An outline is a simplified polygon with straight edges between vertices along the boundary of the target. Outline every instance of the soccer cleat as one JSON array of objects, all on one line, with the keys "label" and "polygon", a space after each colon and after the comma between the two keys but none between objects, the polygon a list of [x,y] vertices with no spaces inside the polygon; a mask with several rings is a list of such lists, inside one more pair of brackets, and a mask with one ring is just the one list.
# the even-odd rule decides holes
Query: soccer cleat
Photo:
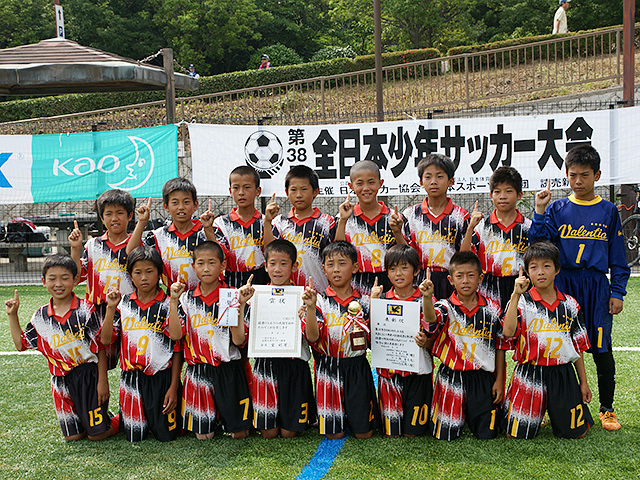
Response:
[{"label": "soccer cleat", "polygon": [[621,429],[621,424],[618,422],[616,414],[612,411],[606,411],[601,413],[600,411],[599,416],[602,426],[606,430],[614,431]]}]

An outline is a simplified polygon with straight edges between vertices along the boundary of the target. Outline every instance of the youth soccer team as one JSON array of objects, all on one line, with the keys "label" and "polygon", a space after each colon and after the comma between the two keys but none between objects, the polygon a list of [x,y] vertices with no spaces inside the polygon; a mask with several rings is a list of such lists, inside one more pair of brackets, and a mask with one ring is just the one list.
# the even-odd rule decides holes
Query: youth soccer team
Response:
[{"label": "youth soccer team", "polygon": [[[446,194],[454,182],[455,164],[446,156],[431,154],[417,164],[419,180],[427,195],[423,202],[401,212],[377,200],[383,181],[376,163],[362,160],[351,167],[349,187],[358,199],[354,205],[348,195],[335,218],[312,205],[319,191],[317,173],[305,166],[293,166],[285,177],[285,191],[292,208],[282,214],[273,194],[263,214],[253,206],[261,191],[259,175],[251,167],[241,166],[231,172],[229,192],[236,206],[230,213],[215,218],[210,207],[195,220],[198,203],[195,186],[183,177],[170,180],[163,187],[163,204],[173,222],[149,232],[150,200],[137,208],[137,223],[131,235],[126,231],[135,209],[135,199],[120,189],[102,193],[96,204],[107,233],[84,243],[78,226],[69,235],[71,255],[50,255],[43,264],[42,281],[52,299],[36,311],[23,332],[18,321],[19,291],[5,304],[16,349],[37,349],[47,358],[55,407],[64,438],[101,440],[122,431],[129,441],[141,441],[151,432],[159,441],[169,441],[189,430],[199,439],[212,439],[218,426],[235,438],[246,438],[254,427],[264,438],[293,437],[317,423],[320,433],[330,439],[342,438],[348,429],[358,438],[369,438],[380,427],[386,436],[432,435],[438,439],[453,440],[460,436],[465,422],[477,438],[495,438],[502,429],[510,438],[535,438],[546,414],[556,437],[582,438],[594,422],[587,405],[591,400],[582,353],[592,353],[597,371],[601,425],[609,431],[621,428],[613,410],[615,369],[611,345],[612,315],[621,312],[629,276],[617,207],[596,195],[593,187],[600,176],[600,157],[591,146],[574,147],[564,160],[572,195],[550,203],[550,186],[536,194],[533,222],[516,209],[522,194],[522,176],[512,167],[499,167],[490,178],[490,196],[495,208],[488,216],[478,211],[478,202],[470,215]],[[303,350],[298,358],[257,358],[251,367],[246,352],[253,284],[303,285],[301,320]],[[420,330],[414,333],[420,352],[418,373],[378,368],[377,393],[367,356],[371,302],[375,297],[420,303]],[[238,288],[238,326],[220,326],[219,288]],[[119,413],[113,417],[108,410],[109,392],[107,371],[118,363],[121,369]],[[511,349],[516,365],[505,396],[506,352]],[[86,300],[76,298],[72,288],[83,279],[87,282]],[[440,358],[441,364],[433,380],[433,356]]]}]

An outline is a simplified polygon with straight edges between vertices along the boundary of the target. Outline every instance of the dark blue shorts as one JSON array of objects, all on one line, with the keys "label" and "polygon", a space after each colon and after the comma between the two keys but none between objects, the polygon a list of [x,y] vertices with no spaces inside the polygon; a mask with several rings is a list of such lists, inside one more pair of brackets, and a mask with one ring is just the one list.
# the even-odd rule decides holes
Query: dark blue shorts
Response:
[{"label": "dark blue shorts", "polygon": [[591,347],[588,351],[592,353],[601,353],[611,351],[611,335],[613,318],[609,311],[610,287],[608,279],[603,273],[592,270],[566,270],[562,269],[555,280],[556,287],[562,292],[574,297],[582,309]]}]

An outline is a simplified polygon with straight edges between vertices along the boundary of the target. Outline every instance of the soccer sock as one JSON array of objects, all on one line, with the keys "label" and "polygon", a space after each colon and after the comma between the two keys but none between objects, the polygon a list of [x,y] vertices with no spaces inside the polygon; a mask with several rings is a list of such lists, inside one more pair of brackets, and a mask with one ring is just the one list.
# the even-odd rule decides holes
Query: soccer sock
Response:
[{"label": "soccer sock", "polygon": [[593,357],[596,367],[597,372],[598,384],[600,407],[600,411],[613,411],[613,405],[615,386],[615,363],[612,352],[599,353],[593,353]]},{"label": "soccer sock", "polygon": [[113,428],[114,434],[115,435],[119,433],[120,429],[120,416],[121,415],[117,414],[111,418],[111,427]]}]

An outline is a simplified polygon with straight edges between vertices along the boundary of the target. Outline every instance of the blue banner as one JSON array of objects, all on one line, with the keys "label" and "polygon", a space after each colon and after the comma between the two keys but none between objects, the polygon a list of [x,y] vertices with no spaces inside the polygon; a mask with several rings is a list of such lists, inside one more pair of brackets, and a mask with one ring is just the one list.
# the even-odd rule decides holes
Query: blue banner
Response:
[{"label": "blue banner", "polygon": [[135,197],[160,197],[164,182],[178,176],[177,145],[177,125],[162,126],[129,130],[32,136],[31,192],[34,202],[41,202],[95,199],[106,190],[117,188],[128,191]]}]

